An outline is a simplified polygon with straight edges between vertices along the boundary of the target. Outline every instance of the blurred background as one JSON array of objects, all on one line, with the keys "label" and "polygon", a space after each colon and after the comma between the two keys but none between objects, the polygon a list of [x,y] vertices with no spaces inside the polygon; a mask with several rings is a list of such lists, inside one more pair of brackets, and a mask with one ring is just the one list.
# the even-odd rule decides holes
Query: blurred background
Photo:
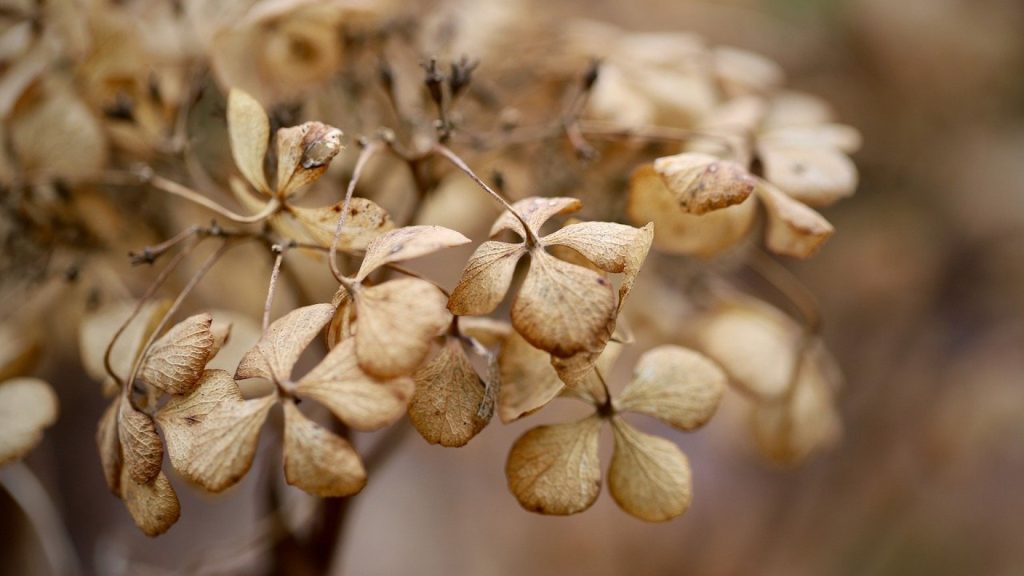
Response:
[{"label": "blurred background", "polygon": [[[820,299],[826,340],[846,378],[838,401],[845,434],[840,444],[793,469],[775,466],[758,457],[747,434],[732,421],[729,406],[703,430],[685,435],[660,429],[688,453],[694,472],[694,504],[684,517],[665,524],[647,524],[621,513],[605,491],[591,511],[563,519],[524,512],[505,488],[504,461],[516,436],[538,423],[555,422],[574,407],[556,408],[506,427],[494,422],[465,448],[453,450],[427,445],[412,431],[351,506],[334,573],[357,575],[421,574],[766,575],[1010,576],[1024,574],[1024,244],[1024,4],[1017,0],[908,0],[560,1],[537,2],[530,17],[552,21],[581,14],[632,30],[693,31],[712,41],[760,52],[783,65],[790,86],[820,95],[834,105],[839,119],[862,130],[865,146],[854,156],[862,180],[855,196],[823,211],[838,231],[816,257],[790,266]],[[103,484],[91,434],[105,403],[78,368],[70,364],[47,370],[63,404],[62,417],[28,459],[66,521],[66,531],[87,573],[172,574],[185,563],[201,573],[227,572],[261,554],[249,535],[260,530],[261,516],[252,504],[262,479],[255,473],[222,497],[206,497],[182,486],[182,519],[167,535],[152,541],[141,535]],[[0,494],[0,573],[46,573],[40,542],[8,497]],[[381,440],[378,433],[357,439],[365,447]],[[601,452],[607,463],[610,434]]]}]

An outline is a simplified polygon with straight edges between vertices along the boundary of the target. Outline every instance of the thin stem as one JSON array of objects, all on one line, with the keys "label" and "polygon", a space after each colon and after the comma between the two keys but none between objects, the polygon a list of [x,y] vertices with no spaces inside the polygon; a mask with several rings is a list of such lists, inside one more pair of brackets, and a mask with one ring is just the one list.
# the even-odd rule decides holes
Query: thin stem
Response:
[{"label": "thin stem", "polygon": [[128,252],[133,264],[152,263],[163,254],[180,243],[198,234],[203,228],[197,225],[193,225],[183,230],[174,236],[156,245],[144,247],[141,251],[137,251]]},{"label": "thin stem", "polygon": [[433,150],[444,157],[455,166],[460,169],[504,207],[508,211],[521,223],[525,231],[527,245],[531,247],[541,244],[534,231],[526,221],[503,196],[493,189],[477,176],[462,159],[447,147],[441,144],[435,144]]},{"label": "thin stem", "polygon": [[131,387],[145,358],[153,344],[185,299],[227,250],[232,244],[226,239],[217,250],[209,256],[202,266],[193,276],[179,294],[156,327],[151,333],[135,360],[130,376],[124,384],[123,391],[124,398],[129,398]]},{"label": "thin stem", "polygon": [[111,364],[111,354],[114,346],[127,327],[139,314],[145,304],[165,282],[180,263],[202,240],[198,240],[187,245],[179,252],[175,256],[161,272],[140,298],[131,314],[121,325],[115,333],[105,351],[103,361],[105,370],[115,381],[119,387],[125,386],[125,382],[114,371]]},{"label": "thin stem", "polygon": [[593,371],[602,385],[604,396],[601,403],[598,407],[599,412],[603,414],[613,414],[612,401],[612,397],[608,386],[605,379],[596,364],[593,367]]},{"label": "thin stem", "polygon": [[277,253],[270,278],[262,319],[262,333],[266,333],[269,325],[271,309],[282,264],[289,247],[286,243],[285,245],[275,245],[274,249]]},{"label": "thin stem", "polygon": [[803,318],[807,331],[812,334],[820,333],[822,323],[819,304],[813,293],[787,268],[761,249],[757,247],[753,253],[753,258],[748,261],[748,267],[766,281],[795,306]]},{"label": "thin stem", "polygon": [[331,271],[336,279],[347,288],[350,283],[341,273],[336,262],[337,247],[349,209],[350,203],[356,187],[366,164],[372,156],[382,149],[383,145],[380,141],[374,141],[363,147],[358,157],[346,190],[345,196],[336,226],[335,233],[330,247],[328,259]]}]

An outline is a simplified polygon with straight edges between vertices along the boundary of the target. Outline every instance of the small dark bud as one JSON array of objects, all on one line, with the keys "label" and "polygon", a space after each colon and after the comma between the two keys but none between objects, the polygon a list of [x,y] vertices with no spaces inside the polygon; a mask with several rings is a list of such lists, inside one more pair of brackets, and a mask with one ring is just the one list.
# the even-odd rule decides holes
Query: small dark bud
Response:
[{"label": "small dark bud", "polygon": [[583,76],[581,85],[584,91],[590,91],[593,87],[598,79],[600,71],[601,61],[597,59],[592,59],[588,68]]},{"label": "small dark bud", "polygon": [[426,74],[424,81],[432,99],[439,108],[443,105],[443,85],[445,78],[444,74],[438,69],[436,59],[432,58],[423,66]]},{"label": "small dark bud", "polygon": [[480,61],[470,61],[467,57],[463,56],[459,61],[451,63],[451,72],[449,78],[449,88],[452,98],[455,99],[468,87],[472,80],[472,74],[478,65]]}]

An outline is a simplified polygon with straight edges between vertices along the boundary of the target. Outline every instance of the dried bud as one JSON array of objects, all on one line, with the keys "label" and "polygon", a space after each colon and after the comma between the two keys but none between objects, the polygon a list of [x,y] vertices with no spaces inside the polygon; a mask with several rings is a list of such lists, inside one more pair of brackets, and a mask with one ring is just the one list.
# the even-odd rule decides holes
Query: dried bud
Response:
[{"label": "dried bud", "polygon": [[459,61],[451,63],[451,72],[449,78],[449,91],[453,100],[457,98],[468,86],[471,82],[473,72],[479,64],[479,61],[467,59],[464,55]]},{"label": "dried bud", "polygon": [[439,109],[443,106],[443,85],[445,78],[444,74],[438,69],[436,59],[432,58],[423,65],[425,72],[425,77],[424,82],[429,92],[432,99]]}]

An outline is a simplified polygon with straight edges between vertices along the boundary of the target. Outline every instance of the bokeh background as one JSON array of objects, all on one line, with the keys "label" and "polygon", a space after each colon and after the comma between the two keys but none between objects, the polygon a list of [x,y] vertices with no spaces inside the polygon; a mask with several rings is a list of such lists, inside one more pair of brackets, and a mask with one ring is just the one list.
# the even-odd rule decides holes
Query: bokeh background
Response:
[{"label": "bokeh background", "polygon": [[[791,86],[821,95],[834,105],[839,119],[862,130],[865,145],[855,157],[862,178],[856,196],[824,211],[838,231],[815,259],[790,266],[820,299],[826,338],[846,377],[838,403],[844,426],[843,442],[796,468],[780,468],[761,460],[728,408],[699,433],[671,435],[689,456],[694,470],[695,499],[687,516],[665,524],[646,524],[620,512],[606,492],[589,512],[569,518],[548,518],[524,512],[505,489],[504,462],[510,442],[529,427],[559,419],[573,407],[559,407],[510,426],[493,425],[459,451],[427,446],[413,431],[352,502],[335,573],[358,575],[422,574],[755,575],[959,576],[1024,574],[1024,188],[1024,4],[1017,0],[915,0],[553,1],[533,3],[537,20],[584,15],[636,30],[695,31],[710,40],[766,54],[784,66]],[[260,511],[252,504],[264,479],[255,473],[223,497],[205,497],[181,488],[183,519],[158,541],[142,537],[103,484],[91,434],[105,404],[79,369],[69,364],[48,370],[64,407],[62,418],[28,460],[66,521],[66,531],[88,573],[170,574],[184,566],[202,573],[228,572],[258,562],[259,548],[248,536],[260,530]],[[46,573],[39,541],[7,497],[0,495],[0,573]],[[357,439],[364,448],[382,439],[378,433]]]}]

